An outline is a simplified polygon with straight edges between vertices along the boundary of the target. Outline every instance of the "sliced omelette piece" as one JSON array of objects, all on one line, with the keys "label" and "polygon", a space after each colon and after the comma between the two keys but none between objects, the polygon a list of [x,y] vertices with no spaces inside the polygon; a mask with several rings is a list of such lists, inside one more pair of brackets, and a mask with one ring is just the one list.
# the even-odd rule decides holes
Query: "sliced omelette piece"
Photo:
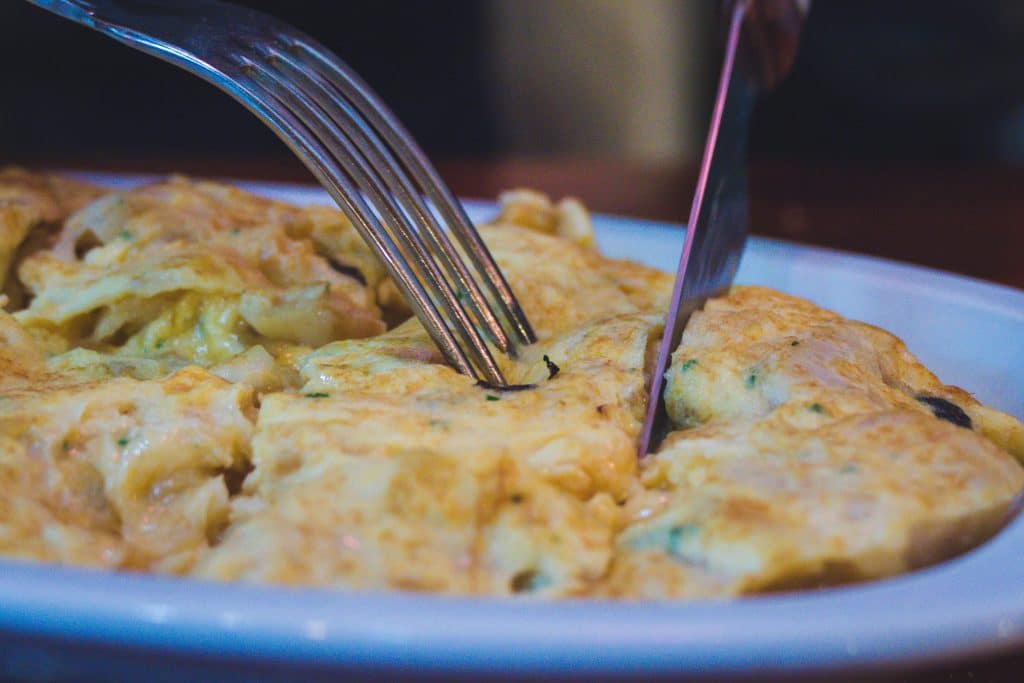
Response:
[{"label": "sliced omelette piece", "polygon": [[[411,324],[376,339],[340,342],[311,356],[302,369],[309,380],[300,395],[281,393],[263,398],[253,449],[254,472],[245,481],[244,496],[234,503],[231,525],[222,542],[196,567],[199,576],[362,588],[393,588],[463,593],[566,595],[582,593],[605,572],[619,516],[617,502],[626,498],[635,474],[635,445],[643,393],[643,373],[649,318],[625,316],[604,321],[540,344],[556,374],[538,357],[545,374],[530,387],[507,391],[488,389],[436,362]],[[298,556],[286,551],[300,542],[318,550]],[[534,364],[524,358],[524,369],[532,373]]]},{"label": "sliced omelette piece", "polygon": [[670,298],[674,280],[671,275],[636,263],[603,257],[595,248],[594,228],[588,213],[575,199],[564,199],[556,204],[544,195],[529,190],[517,190],[501,195],[500,212],[494,221],[480,226],[479,231],[491,250],[541,338],[605,317],[638,311],[663,316]]},{"label": "sliced omelette piece", "polygon": [[783,416],[714,424],[672,434],[642,475],[648,492],[630,502],[633,521],[617,540],[616,559],[604,590],[610,595],[635,598],[695,598],[722,597],[774,590],[806,588],[891,576],[947,559],[990,537],[1004,522],[1008,504],[1024,485],[1024,472],[1014,459],[982,436],[915,410],[893,409],[860,414],[829,421],[815,429],[794,426]]},{"label": "sliced omelette piece", "polygon": [[1024,470],[1003,447],[1016,441],[1017,421],[981,406],[964,391],[941,384],[893,335],[772,290],[740,287],[722,299],[713,300],[691,319],[669,370],[666,403],[674,422],[684,428],[669,435],[661,450],[645,462],[641,478],[648,491],[630,502],[631,523],[618,539],[615,564],[604,590],[611,595],[645,597],[709,597],[885,577],[945,559],[984,540],[1002,525],[1009,506],[1024,484]]},{"label": "sliced omelette piece", "polygon": [[480,227],[480,232],[524,309],[539,338],[543,339],[597,320],[617,315],[637,313],[638,308],[620,286],[619,281],[605,269],[607,260],[595,251],[574,246],[559,238],[506,225],[490,225]]},{"label": "sliced omelette piece", "polygon": [[59,469],[49,465],[41,454],[23,441],[0,434],[0,555],[5,559],[58,563],[114,570],[123,564],[126,554],[125,544],[118,533],[118,516],[102,494],[102,480],[92,466],[69,463]]},{"label": "sliced omelette piece", "polygon": [[[222,540],[196,567],[194,575],[210,578],[363,589],[381,588],[458,593],[473,593],[474,576],[473,547],[479,518],[496,495],[498,479],[493,456],[468,461],[422,448],[394,449],[386,454],[364,453],[346,444],[354,425],[343,411],[348,395],[336,400],[274,394],[263,401],[254,446],[255,471],[246,482],[244,495],[233,502],[231,525]],[[420,424],[414,416],[408,424]]]},{"label": "sliced omelette piece", "polygon": [[[605,258],[597,252],[593,223],[586,208],[576,199],[566,198],[554,203],[546,195],[530,190],[520,189],[503,193],[499,198],[499,213],[490,221],[477,227],[505,275],[541,337],[599,317],[639,310],[664,315],[673,285],[673,275],[632,262]],[[397,289],[347,221],[336,211],[321,207],[311,207],[306,210],[314,220],[313,239],[330,253],[341,253],[343,262],[361,271],[378,293],[378,302],[389,311],[389,320],[401,322],[412,314],[401,298]]]},{"label": "sliced omelette piece", "polygon": [[783,408],[794,422],[815,421],[822,415],[834,418],[891,408],[918,410],[972,428],[1020,459],[1024,459],[1024,425],[1013,418],[981,405],[965,390],[945,385],[916,359],[897,337],[876,327],[847,319],[804,300],[762,287],[736,287],[729,296],[709,301],[703,311],[696,313],[686,329],[667,376],[665,403],[674,424],[683,427],[764,415]]},{"label": "sliced omelette piece", "polygon": [[16,281],[8,280],[11,269],[25,256],[44,247],[67,216],[101,195],[106,191],[90,184],[56,176],[34,173],[15,167],[0,168],[0,290],[7,294],[14,309],[21,306],[24,294]]},{"label": "sliced omelette piece", "polygon": [[501,193],[498,198],[499,212],[493,223],[515,225],[533,231],[558,237],[577,246],[594,249],[596,242],[589,213],[578,199],[567,197],[554,204],[547,195],[533,190],[520,188]]},{"label": "sliced omelette piece", "polygon": [[225,362],[258,344],[276,356],[293,346],[316,347],[333,340],[376,335],[385,329],[373,292],[357,276],[336,268],[311,239],[315,223],[304,210],[215,183],[175,179],[108,195],[69,217],[54,248],[30,256],[19,268],[19,277],[34,296],[29,307],[16,316],[35,335],[63,338],[67,349],[80,345],[104,355],[184,361],[209,366]]},{"label": "sliced omelette piece", "polygon": [[[79,563],[180,572],[189,567],[227,520],[228,494],[223,474],[246,465],[254,411],[252,389],[243,384],[233,385],[193,366],[157,382],[119,378],[96,384],[68,384],[59,376],[38,375],[30,385],[0,394],[0,437],[6,445],[3,465],[12,471],[25,470],[19,477],[43,483],[23,491],[18,477],[0,475],[0,483],[11,488],[0,496],[29,501],[7,506],[0,527],[22,529],[25,535],[56,524],[55,529],[68,531],[71,549],[59,547],[66,535],[55,532],[29,543],[38,559],[67,559]],[[87,546],[78,544],[82,537],[101,537],[90,559]],[[48,509],[51,519],[41,513]]]},{"label": "sliced omelette piece", "polygon": [[[275,394],[264,398],[254,441],[254,469],[233,508],[232,523],[223,540],[196,568],[199,576],[364,588],[385,587],[460,593],[580,595],[605,573],[619,516],[618,503],[626,498],[635,478],[635,440],[641,415],[648,334],[658,320],[641,315],[613,278],[603,275],[600,255],[553,237],[506,225],[484,231],[492,250],[514,287],[530,282],[543,295],[522,300],[543,338],[505,369],[518,388],[504,391],[480,386],[449,368],[415,319],[377,338],[332,343],[307,356],[300,366],[306,382],[301,395]],[[318,550],[297,557],[298,540]],[[592,296],[585,306],[569,308],[585,292]]]},{"label": "sliced omelette piece", "polygon": [[[504,228],[516,228],[557,237],[563,249],[567,242],[596,254],[596,236],[589,213],[579,201],[573,198],[565,198],[556,203],[544,194],[532,190],[518,189],[502,193],[499,197],[499,213],[493,220],[481,227],[483,234],[491,237]],[[590,267],[596,270],[622,292],[637,309],[662,315],[667,310],[675,278],[670,274],[632,261],[602,257],[590,262]],[[579,287],[580,299],[590,298],[597,293],[586,287]],[[548,254],[542,252],[538,254],[538,261]],[[516,268],[516,264],[509,264],[509,268]]]},{"label": "sliced omelette piece", "polygon": [[0,392],[30,386],[46,373],[47,358],[30,335],[2,306],[7,303],[4,296],[0,295]]}]

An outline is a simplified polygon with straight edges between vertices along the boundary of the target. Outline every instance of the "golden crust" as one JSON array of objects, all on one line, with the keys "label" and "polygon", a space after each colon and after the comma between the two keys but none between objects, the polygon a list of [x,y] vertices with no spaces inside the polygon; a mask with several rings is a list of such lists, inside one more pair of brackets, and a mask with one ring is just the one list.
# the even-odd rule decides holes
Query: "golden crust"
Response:
[{"label": "golden crust", "polygon": [[660,451],[645,463],[642,480],[649,492],[631,501],[633,521],[619,539],[615,566],[605,590],[613,595],[643,597],[683,597],[729,595],[888,576],[946,558],[979,542],[998,529],[1014,496],[1024,487],[1024,471],[1002,447],[1021,427],[1014,419],[981,407],[965,391],[943,385],[891,334],[823,310],[806,301],[764,288],[738,287],[726,298],[711,301],[690,320],[669,371],[665,405],[682,430],[671,433]]},{"label": "golden crust", "polygon": [[912,355],[897,337],[876,327],[844,318],[801,299],[761,287],[736,287],[728,297],[711,301],[688,325],[667,376],[666,405],[674,422],[683,428],[718,421],[757,417],[779,409],[790,410],[798,421],[821,415],[834,418],[892,408],[904,408],[931,414],[934,409],[927,400],[940,398],[965,412],[978,432],[1019,458],[1024,459],[1024,427],[1016,419],[980,405],[967,391],[944,384]]},{"label": "golden crust", "polygon": [[511,224],[536,232],[559,237],[564,240],[582,247],[595,248],[596,243],[589,214],[581,202],[574,198],[564,198],[556,204],[551,202],[550,197],[535,191],[521,188],[502,193],[499,197],[499,213],[494,222],[498,224]]},{"label": "golden crust", "polygon": [[539,333],[539,340],[501,368],[520,390],[500,391],[476,384],[451,370],[399,298],[393,283],[341,213],[326,207],[296,208],[222,185],[179,178],[105,196],[89,188],[14,172],[7,186],[19,211],[32,206],[32,225],[58,229],[54,243],[19,248],[16,284],[35,297],[0,314],[0,554],[25,559],[289,584],[493,595],[654,597],[713,597],[886,576],[947,557],[995,531],[1011,497],[1024,486],[1024,470],[1007,454],[1024,455],[1024,428],[1014,419],[980,405],[963,390],[943,385],[892,335],[771,290],[739,287],[692,318],[669,374],[666,402],[679,428],[638,472],[634,448],[644,408],[646,369],[673,283],[670,275],[597,253],[588,215],[580,204],[519,190],[503,196],[499,219],[480,230]]},{"label": "golden crust", "polygon": [[34,297],[27,308],[16,313],[17,319],[37,336],[48,335],[66,339],[68,348],[82,346],[105,354],[165,360],[172,368],[177,360],[209,366],[223,362],[258,344],[277,352],[295,346],[315,347],[336,339],[376,335],[386,329],[372,293],[357,277],[334,266],[311,238],[315,223],[303,210],[214,183],[174,178],[168,181],[108,195],[69,217],[53,248],[33,254],[22,263],[17,275]]},{"label": "golden crust", "polygon": [[[14,504],[0,514],[0,527],[21,529],[19,536],[4,541],[14,548],[53,521],[77,534],[106,538],[89,562],[178,572],[186,570],[227,518],[228,496],[222,472],[240,468],[247,459],[253,410],[251,389],[243,385],[232,385],[193,367],[159,381],[141,382],[123,377],[98,384],[48,386],[39,379],[31,387],[5,393],[0,400],[0,436],[4,441],[9,465],[17,470],[16,461],[30,465],[24,478],[36,480],[38,499],[51,517],[40,512],[39,505]],[[0,499],[29,497],[17,478],[4,478]],[[61,548],[39,548],[43,558],[64,553]],[[87,554],[85,549],[76,549],[76,556]],[[32,543],[48,543],[46,536]]]},{"label": "golden crust", "polygon": [[18,263],[25,255],[44,246],[45,242],[68,215],[101,196],[105,190],[89,184],[57,176],[37,174],[15,167],[0,168],[0,287],[16,304],[20,302],[22,294],[18,288],[9,286],[8,277],[13,265]]},{"label": "golden crust", "polygon": [[634,597],[704,597],[813,586],[894,575],[950,557],[989,537],[1003,523],[1008,503],[1024,484],[1024,473],[1010,456],[976,434],[915,410],[887,410],[840,418],[813,429],[795,425],[782,414],[756,420],[713,424],[675,434],[645,469],[642,479],[650,492],[631,501],[633,521],[618,539],[616,561],[606,589],[611,595]]},{"label": "golden crust", "polygon": [[[263,401],[254,444],[254,471],[246,481],[245,496],[236,502],[232,528],[199,568],[201,575],[227,579],[272,580],[288,583],[500,594],[529,590],[540,595],[568,595],[584,593],[605,571],[618,518],[617,500],[624,500],[634,479],[635,441],[642,404],[644,351],[650,320],[625,317],[602,322],[542,343],[522,360],[521,373],[535,377],[535,388],[502,392],[480,387],[421,352],[427,340],[406,328],[369,342],[340,342],[307,359],[302,370],[309,380],[301,395],[276,394]],[[297,562],[284,550],[297,544],[318,549],[316,563]],[[536,372],[543,354],[562,369],[554,378]]]}]

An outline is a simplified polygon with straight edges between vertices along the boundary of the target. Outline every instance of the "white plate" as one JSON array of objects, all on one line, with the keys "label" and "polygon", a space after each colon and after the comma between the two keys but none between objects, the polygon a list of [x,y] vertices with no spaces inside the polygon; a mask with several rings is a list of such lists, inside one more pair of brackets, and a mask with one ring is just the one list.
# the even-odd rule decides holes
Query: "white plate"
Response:
[{"label": "white plate", "polygon": [[[991,541],[954,561],[895,579],[827,591],[719,602],[645,604],[580,601],[550,603],[393,594],[362,594],[206,583],[170,578],[105,573],[0,561],[0,675],[91,673],[106,679],[132,673],[173,681],[187,672],[235,678],[304,675],[338,671],[517,677],[525,673],[726,675],[735,673],[817,671],[943,660],[1024,646],[1024,520],[1018,519]],[[738,280],[775,287],[893,331],[946,382],[964,386],[984,402],[1024,418],[1024,292],[907,265],[754,238],[746,250]],[[596,217],[595,222],[603,251],[673,270],[683,235],[678,227],[620,218]],[[262,184],[249,186],[258,192],[295,202],[327,201],[319,189]],[[473,201],[469,206],[473,217],[489,216],[494,207]],[[102,182],[132,183],[136,179],[101,177]]]}]

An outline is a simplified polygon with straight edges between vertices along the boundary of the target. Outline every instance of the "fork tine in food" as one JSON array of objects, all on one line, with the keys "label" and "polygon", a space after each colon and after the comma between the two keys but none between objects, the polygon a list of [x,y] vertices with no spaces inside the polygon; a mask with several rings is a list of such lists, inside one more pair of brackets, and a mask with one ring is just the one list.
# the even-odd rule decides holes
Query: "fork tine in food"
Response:
[{"label": "fork tine in food", "polygon": [[372,206],[386,220],[379,224],[380,228],[392,227],[399,234],[398,247],[407,262],[418,265],[418,275],[431,286],[440,302],[447,320],[453,322],[475,363],[487,382],[498,385],[507,384],[488,348],[448,282],[442,275],[415,228],[396,204],[372,165],[353,145],[342,126],[346,120],[335,121],[315,103],[307,92],[271,65],[259,61],[249,60],[249,74],[255,84],[301,120],[307,122],[306,130],[320,142],[323,148],[334,153],[347,177],[351,179],[362,193],[373,200]]},{"label": "fork tine in food", "polygon": [[408,261],[362,197],[337,160],[316,138],[304,123],[275,99],[263,94],[257,83],[252,81],[248,83],[235,83],[240,95],[244,95],[244,103],[276,130],[292,151],[304,161],[309,169],[335,200],[360,234],[374,249],[382,259],[386,268],[449,363],[460,372],[479,379],[479,375],[455,339],[432,299],[427,293]]},{"label": "fork tine in food", "polygon": [[192,0],[170,14],[141,3],[124,3],[113,0],[29,0],[146,53],[168,61],[216,85],[244,105],[282,138],[329,192],[379,258],[443,354],[458,371],[499,386],[506,383],[482,334],[489,337],[498,349],[515,356],[518,345],[532,343],[536,338],[518,302],[465,212],[401,124],[358,75],[316,41],[259,12],[215,0]]},{"label": "fork tine in food", "polygon": [[283,67],[287,79],[300,84],[304,93],[343,130],[351,143],[359,150],[371,168],[377,170],[388,189],[414,225],[424,226],[423,233],[430,244],[432,253],[439,254],[441,264],[453,282],[457,283],[459,292],[467,292],[470,310],[482,327],[490,333],[492,340],[503,352],[513,354],[515,350],[511,343],[507,332],[495,316],[474,278],[435,215],[427,206],[391,151],[335,88],[317,71],[288,53],[268,48],[266,53],[272,64]]},{"label": "fork tine in food", "polygon": [[373,128],[377,132],[420,187],[431,202],[438,209],[474,265],[484,276],[484,281],[501,308],[505,317],[514,327],[515,336],[524,344],[533,343],[537,338],[522,309],[496,263],[459,203],[443,183],[421,150],[399,121],[361,78],[328,51],[311,41],[299,40],[292,36],[282,35],[278,38],[291,48],[292,53],[307,57],[306,61],[318,65],[318,69]]}]

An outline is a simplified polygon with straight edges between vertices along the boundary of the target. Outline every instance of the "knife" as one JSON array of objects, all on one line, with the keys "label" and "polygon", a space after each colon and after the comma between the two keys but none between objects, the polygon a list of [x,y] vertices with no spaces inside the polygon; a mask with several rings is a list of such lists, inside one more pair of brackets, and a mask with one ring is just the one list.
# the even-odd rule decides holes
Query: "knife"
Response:
[{"label": "knife", "polygon": [[758,91],[772,88],[786,75],[795,57],[800,29],[809,6],[809,0],[736,0],[725,3],[726,31],[725,50],[718,87],[671,301],[651,380],[645,421],[641,433],[638,453],[641,458],[657,448],[670,428],[662,394],[672,352],[678,346],[688,320],[709,298],[725,294],[732,283],[745,243],[749,225],[746,162],[746,144],[752,109]]}]

